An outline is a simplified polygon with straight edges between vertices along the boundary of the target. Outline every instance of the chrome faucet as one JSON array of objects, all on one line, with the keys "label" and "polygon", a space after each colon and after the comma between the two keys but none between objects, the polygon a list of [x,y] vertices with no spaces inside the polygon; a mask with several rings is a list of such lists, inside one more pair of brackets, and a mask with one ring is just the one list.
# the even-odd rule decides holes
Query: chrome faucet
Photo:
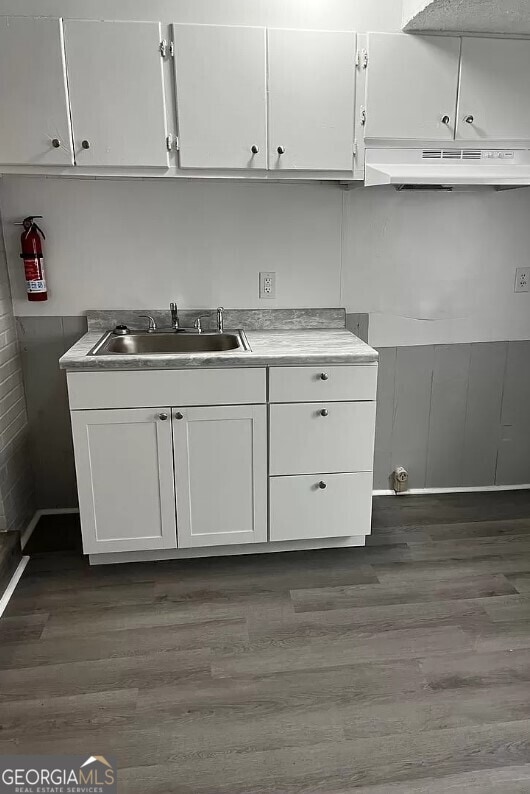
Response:
[{"label": "chrome faucet", "polygon": [[172,328],[176,331],[179,331],[180,328],[178,314],[178,308],[176,302],[170,302],[171,324]]},{"label": "chrome faucet", "polygon": [[217,310],[217,329],[219,333],[223,333],[224,331],[224,315],[223,317],[224,308],[220,306]]}]

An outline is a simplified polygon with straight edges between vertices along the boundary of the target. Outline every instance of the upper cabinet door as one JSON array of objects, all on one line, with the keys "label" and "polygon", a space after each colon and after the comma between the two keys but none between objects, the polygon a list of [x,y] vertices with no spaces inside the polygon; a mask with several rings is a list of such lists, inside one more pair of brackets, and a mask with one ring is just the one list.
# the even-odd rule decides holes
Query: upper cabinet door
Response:
[{"label": "upper cabinet door", "polygon": [[176,83],[180,166],[184,168],[263,169],[267,168],[266,133],[266,67],[265,28],[195,25],[174,25]]},{"label": "upper cabinet door", "polygon": [[73,165],[73,161],[64,58],[62,20],[53,19],[22,17],[0,17],[0,163],[7,165],[53,165],[66,166]]},{"label": "upper cabinet door", "polygon": [[478,142],[485,140],[530,141],[530,40],[514,40],[463,38],[462,45],[461,77],[457,131],[457,140]]},{"label": "upper cabinet door", "polygon": [[353,166],[355,77],[355,33],[345,32],[299,31],[270,29],[268,33],[269,106],[269,169],[333,170],[351,171]]},{"label": "upper cabinet door", "polygon": [[138,166],[167,167],[166,118],[161,54],[159,49],[161,38],[160,24],[153,22],[118,22],[65,20],[66,53],[76,161],[78,166]]},{"label": "upper cabinet door", "polygon": [[370,33],[368,39],[368,54],[365,139],[454,140],[460,49],[460,38],[377,33]]}]

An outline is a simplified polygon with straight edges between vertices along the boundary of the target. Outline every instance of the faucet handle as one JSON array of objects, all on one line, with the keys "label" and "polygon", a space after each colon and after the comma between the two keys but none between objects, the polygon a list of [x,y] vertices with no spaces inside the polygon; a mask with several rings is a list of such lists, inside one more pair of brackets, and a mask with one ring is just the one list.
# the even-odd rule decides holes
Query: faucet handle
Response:
[{"label": "faucet handle", "polygon": [[156,332],[157,328],[157,325],[155,320],[151,315],[147,314],[142,314],[138,316],[142,318],[148,319],[149,323],[148,329],[148,333],[152,333]]}]

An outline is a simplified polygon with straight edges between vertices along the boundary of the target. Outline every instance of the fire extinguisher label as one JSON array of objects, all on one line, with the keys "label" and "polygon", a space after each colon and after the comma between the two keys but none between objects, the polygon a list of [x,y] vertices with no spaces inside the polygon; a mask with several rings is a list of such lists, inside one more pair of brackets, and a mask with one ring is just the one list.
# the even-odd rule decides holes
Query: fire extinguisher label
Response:
[{"label": "fire extinguisher label", "polygon": [[45,292],[47,291],[46,282],[42,279],[40,280],[33,280],[27,281],[27,293]]},{"label": "fire extinguisher label", "polygon": [[42,293],[47,291],[46,282],[43,273],[43,262],[42,258],[24,259],[25,273],[28,293]]}]

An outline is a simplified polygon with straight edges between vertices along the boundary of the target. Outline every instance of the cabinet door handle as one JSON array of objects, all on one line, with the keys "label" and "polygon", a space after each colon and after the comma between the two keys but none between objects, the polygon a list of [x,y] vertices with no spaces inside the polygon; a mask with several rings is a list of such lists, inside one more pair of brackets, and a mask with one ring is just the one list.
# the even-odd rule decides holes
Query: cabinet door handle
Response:
[{"label": "cabinet door handle", "polygon": [[86,150],[90,148],[90,143],[88,140],[84,139],[81,144],[82,148]]},{"label": "cabinet door handle", "polygon": [[322,481],[321,480],[318,484],[318,488],[321,489],[325,489],[327,486],[326,482]]},{"label": "cabinet door handle", "polygon": [[61,144],[61,142],[59,138],[53,138],[51,142],[54,149],[55,148],[60,148]]},{"label": "cabinet door handle", "polygon": [[472,115],[467,115],[464,120],[465,120],[465,122],[469,124],[473,124],[474,122],[474,116]]},{"label": "cabinet door handle", "polygon": [[441,120],[444,125],[449,125],[450,123],[450,116],[446,115],[444,115]]},{"label": "cabinet door handle", "polygon": [[255,145],[252,145],[251,150],[252,154],[256,154],[259,153],[259,147]]},{"label": "cabinet door handle", "polygon": [[286,152],[285,147],[281,146],[278,146],[277,149],[277,153],[280,155],[282,155]]},{"label": "cabinet door handle", "polygon": [[159,414],[158,417],[161,421],[166,421],[168,418],[168,414],[164,412],[163,412]]},{"label": "cabinet door handle", "polygon": [[323,409],[320,411],[320,415],[323,417],[327,417],[328,415],[328,411],[327,409]]},{"label": "cabinet door handle", "polygon": [[322,373],[320,374],[320,378],[323,382],[324,381],[328,380],[329,377],[327,373]]},{"label": "cabinet door handle", "polygon": [[182,413],[180,412],[176,412],[175,415],[175,419],[180,420],[182,420],[184,418]]}]

